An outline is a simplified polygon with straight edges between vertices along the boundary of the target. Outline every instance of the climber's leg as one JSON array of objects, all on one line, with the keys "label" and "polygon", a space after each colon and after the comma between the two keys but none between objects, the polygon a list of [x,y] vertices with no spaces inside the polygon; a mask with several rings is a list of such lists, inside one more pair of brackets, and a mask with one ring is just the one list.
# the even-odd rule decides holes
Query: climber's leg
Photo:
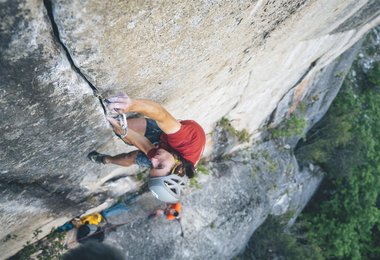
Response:
[{"label": "climber's leg", "polygon": [[144,118],[127,118],[128,128],[133,130],[139,134],[144,135],[146,130],[147,124],[146,119]]},{"label": "climber's leg", "polygon": [[128,153],[124,153],[113,156],[108,155],[104,155],[102,159],[103,164],[115,164],[121,166],[127,167],[132,165],[136,163],[136,158],[138,154],[138,152],[140,151],[136,150]]},{"label": "climber's leg", "polygon": [[[128,134],[123,140],[128,143],[134,146],[134,138],[138,138],[138,134],[139,135],[145,136],[152,144],[156,144],[160,142],[160,137],[163,132],[162,131],[154,120],[150,119],[142,118],[127,118],[128,124],[128,129],[131,130]],[[92,161],[99,164],[114,164],[122,166],[129,166],[135,163],[143,167],[151,167],[151,163],[150,161],[143,152],[135,151],[128,153],[124,153],[113,156],[102,154],[94,151],[88,154],[88,158]]]}]

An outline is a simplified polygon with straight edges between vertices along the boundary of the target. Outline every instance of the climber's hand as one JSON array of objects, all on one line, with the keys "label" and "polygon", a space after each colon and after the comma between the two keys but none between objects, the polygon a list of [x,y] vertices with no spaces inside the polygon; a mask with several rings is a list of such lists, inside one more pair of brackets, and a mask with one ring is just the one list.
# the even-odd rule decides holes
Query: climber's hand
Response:
[{"label": "climber's hand", "polygon": [[123,94],[121,95],[112,97],[107,99],[107,104],[106,102],[107,108],[107,109],[111,111],[115,111],[121,114],[129,112],[129,108],[132,102],[132,99],[127,96],[129,95]]},{"label": "climber's hand", "polygon": [[116,135],[122,135],[124,132],[120,125],[119,121],[116,119],[112,117],[108,116],[107,115],[107,119],[112,126],[114,131]]}]

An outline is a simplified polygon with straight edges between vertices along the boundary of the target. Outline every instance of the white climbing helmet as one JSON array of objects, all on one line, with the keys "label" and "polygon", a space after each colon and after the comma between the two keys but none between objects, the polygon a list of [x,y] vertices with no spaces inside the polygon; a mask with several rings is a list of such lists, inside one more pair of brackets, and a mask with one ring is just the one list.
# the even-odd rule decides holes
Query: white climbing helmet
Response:
[{"label": "white climbing helmet", "polygon": [[164,202],[169,203],[176,203],[179,199],[181,194],[181,190],[186,186],[185,178],[174,174],[169,175],[161,177],[151,177],[148,182],[148,185],[150,190],[156,198]]}]

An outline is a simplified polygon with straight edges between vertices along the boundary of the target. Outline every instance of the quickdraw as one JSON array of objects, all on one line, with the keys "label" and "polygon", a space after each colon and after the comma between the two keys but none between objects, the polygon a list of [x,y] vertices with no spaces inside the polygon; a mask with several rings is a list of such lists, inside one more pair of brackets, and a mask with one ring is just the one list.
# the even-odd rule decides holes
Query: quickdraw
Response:
[{"label": "quickdraw", "polygon": [[128,132],[128,126],[127,121],[126,114],[120,114],[119,116],[119,120],[121,127],[123,131],[123,132],[124,133],[120,134],[120,138],[123,138],[127,136]]}]

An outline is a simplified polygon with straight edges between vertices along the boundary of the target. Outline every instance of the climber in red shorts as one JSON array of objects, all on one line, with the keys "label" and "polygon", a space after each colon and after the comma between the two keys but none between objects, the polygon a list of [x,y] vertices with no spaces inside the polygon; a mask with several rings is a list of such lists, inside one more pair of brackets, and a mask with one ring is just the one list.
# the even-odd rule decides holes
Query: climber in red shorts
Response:
[{"label": "climber in red shorts", "polygon": [[[200,125],[192,120],[184,120],[178,121],[161,105],[151,100],[143,99],[133,99],[124,94],[120,96],[112,97],[106,100],[106,107],[110,115],[107,118],[113,127],[116,134],[125,142],[133,145],[140,150],[114,156],[106,155],[93,152],[89,154],[89,158],[93,161],[105,164],[115,164],[123,166],[129,166],[135,163],[143,167],[151,167],[150,173],[149,188],[156,197],[161,200],[170,203],[174,203],[178,201],[181,188],[184,184],[183,175],[192,178],[194,175],[194,170],[202,155],[205,145],[206,139],[204,131]],[[131,118],[127,119],[128,130],[123,129],[119,121],[111,115],[128,113],[130,112],[136,112],[143,115],[148,118]]]}]

